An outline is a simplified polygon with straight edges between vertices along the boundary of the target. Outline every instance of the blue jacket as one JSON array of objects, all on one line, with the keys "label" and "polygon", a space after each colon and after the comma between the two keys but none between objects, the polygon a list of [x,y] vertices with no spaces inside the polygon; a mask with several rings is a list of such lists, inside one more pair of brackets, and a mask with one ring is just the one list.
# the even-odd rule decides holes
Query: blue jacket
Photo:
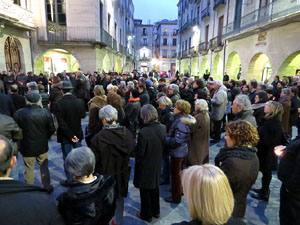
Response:
[{"label": "blue jacket", "polygon": [[190,137],[190,126],[196,122],[195,118],[189,115],[186,116],[182,114],[177,114],[176,116],[175,114],[175,119],[172,124],[169,133],[166,138],[166,142],[170,150],[170,155],[173,157],[186,157],[188,153],[188,141]]}]

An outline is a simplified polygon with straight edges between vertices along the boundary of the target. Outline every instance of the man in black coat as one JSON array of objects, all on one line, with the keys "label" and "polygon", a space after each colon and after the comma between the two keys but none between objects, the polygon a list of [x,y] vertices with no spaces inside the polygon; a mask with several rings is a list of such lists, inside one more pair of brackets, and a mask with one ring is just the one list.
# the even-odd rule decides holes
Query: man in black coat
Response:
[{"label": "man in black coat", "polygon": [[127,195],[128,189],[128,184],[130,175],[130,171],[128,166],[130,154],[133,151],[135,142],[132,134],[127,128],[119,125],[115,122],[118,120],[118,113],[116,109],[110,105],[108,105],[100,109],[99,116],[104,126],[102,130],[92,138],[91,143],[91,148],[95,155],[96,163],[95,172],[104,175],[114,175],[116,182],[116,209],[115,214],[113,219],[115,224],[122,224],[124,204],[124,199]]},{"label": "man in black coat", "polygon": [[13,180],[8,177],[17,160],[13,152],[13,148],[9,140],[2,136],[0,136],[0,197],[1,201],[0,208],[1,215],[0,220],[0,225],[25,224],[52,225],[64,225],[62,219],[57,210],[56,203],[50,196],[46,194],[45,190],[33,185],[29,185],[19,181]]},{"label": "man in black coat", "polygon": [[49,111],[45,109],[41,108],[41,99],[40,95],[35,93],[31,93],[26,95],[27,104],[26,108],[18,110],[14,115],[15,120],[23,132],[23,138],[20,143],[21,143],[21,148],[20,150],[23,157],[24,162],[25,166],[25,173],[24,175],[26,183],[30,184],[34,184],[34,173],[35,161],[36,159],[40,167],[41,175],[41,180],[44,188],[50,193],[53,191],[53,187],[50,183],[50,176],[48,166],[48,140],[55,131],[54,123],[51,115]]},{"label": "man in black coat", "polygon": [[14,106],[16,111],[22,108],[25,108],[26,107],[26,103],[25,98],[24,96],[18,94],[18,87],[15,83],[14,85],[11,85],[9,89],[9,95],[12,100]]},{"label": "man in black coat", "polygon": [[[58,143],[61,143],[63,157],[64,161],[69,152],[74,148],[81,147],[81,142],[83,138],[83,132],[81,126],[81,119],[85,117],[85,105],[83,101],[75,97],[72,93],[73,87],[70,81],[63,81],[61,88],[62,94],[63,92],[63,97],[55,104],[54,109],[54,113],[58,121],[57,138]],[[72,176],[65,170],[67,181],[61,181],[61,185],[67,186],[72,180]]]},{"label": "man in black coat", "polygon": [[0,92],[0,114],[4,114],[8,116],[11,116],[12,117],[15,110],[15,108],[11,99],[9,96]]},{"label": "man in black coat", "polygon": [[279,215],[280,219],[280,224],[283,225],[289,224],[290,225],[295,225],[299,224],[300,218],[300,157],[300,138],[298,135],[297,138],[290,143],[285,151],[285,153],[280,162],[278,172],[278,177],[282,182],[280,194],[280,211]]},{"label": "man in black coat", "polygon": [[140,84],[138,87],[140,95],[139,98],[140,96],[140,102],[141,106],[145,105],[150,103],[150,97],[147,91],[146,86],[147,85]]},{"label": "man in black coat", "polygon": [[25,74],[21,72],[19,72],[17,77],[16,78],[16,82],[18,86],[19,94],[24,96],[27,90],[27,78],[26,74]]}]

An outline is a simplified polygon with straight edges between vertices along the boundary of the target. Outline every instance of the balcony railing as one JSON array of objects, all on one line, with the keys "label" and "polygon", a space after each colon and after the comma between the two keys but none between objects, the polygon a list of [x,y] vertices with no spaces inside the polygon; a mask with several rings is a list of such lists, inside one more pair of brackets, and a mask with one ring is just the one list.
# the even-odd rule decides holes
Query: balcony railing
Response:
[{"label": "balcony railing", "polygon": [[187,50],[183,50],[182,53],[182,57],[188,56],[190,53],[190,49],[185,49]]},{"label": "balcony railing", "polygon": [[39,41],[56,42],[90,42],[101,43],[106,45],[112,47],[112,37],[108,32],[103,29],[94,27],[67,27],[60,26],[56,27],[38,27],[37,32]]},{"label": "balcony railing", "polygon": [[226,0],[214,0],[214,4],[213,8],[214,10],[218,8],[218,7],[226,4]]},{"label": "balcony railing", "polygon": [[201,11],[201,19],[204,20],[206,18],[210,17],[210,8],[208,7],[204,9]]},{"label": "balcony railing", "polygon": [[226,37],[242,32],[245,30],[253,28],[257,28],[257,26],[262,26],[265,24],[269,24],[281,18],[285,18],[286,17],[291,16],[296,13],[300,14],[300,1],[288,0],[276,0],[265,6],[250,13],[246,15],[241,18],[241,23],[239,27],[235,26],[233,22],[223,27],[223,36]]},{"label": "balcony railing", "polygon": [[141,42],[140,45],[143,46],[148,46],[148,42]]},{"label": "balcony railing", "polygon": [[163,32],[163,36],[167,37],[168,36],[168,32]]},{"label": "balcony railing", "polygon": [[188,28],[192,26],[193,22],[194,21],[190,21],[186,22],[181,28],[180,31],[181,33],[188,29]]},{"label": "balcony railing", "polygon": [[210,49],[213,51],[217,52],[222,50],[223,46],[222,36],[218,36],[210,40]]},{"label": "balcony railing", "polygon": [[199,44],[198,51],[201,53],[199,54],[206,55],[208,53],[209,47],[209,42],[203,42]]},{"label": "balcony railing", "polygon": [[190,54],[193,56],[197,55],[198,49],[196,46],[192,46],[194,47],[190,47],[190,48],[189,51],[190,49]]}]

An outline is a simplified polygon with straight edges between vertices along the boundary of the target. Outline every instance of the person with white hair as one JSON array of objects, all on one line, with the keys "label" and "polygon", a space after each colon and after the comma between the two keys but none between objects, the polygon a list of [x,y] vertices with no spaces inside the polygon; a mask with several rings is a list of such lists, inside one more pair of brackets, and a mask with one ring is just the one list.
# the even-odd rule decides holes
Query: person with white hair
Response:
[{"label": "person with white hair", "polygon": [[257,126],[256,120],[254,116],[253,115],[252,106],[251,108],[251,103],[248,96],[246,95],[241,94],[236,96],[231,107],[232,108],[232,112],[235,116],[234,121],[239,120],[245,120],[249,122],[255,127]]},{"label": "person with white hair", "polygon": [[208,105],[206,100],[202,99],[197,99],[195,102],[195,110],[193,114],[196,120],[196,123],[191,126],[191,135],[190,139],[188,143],[188,164],[191,165],[199,165],[204,164],[209,162],[209,149],[210,127],[210,119],[208,111]]},{"label": "person with white hair", "polygon": [[114,191],[115,181],[112,176],[105,176],[94,173],[95,167],[95,157],[92,151],[87,147],[80,147],[72,150],[68,155],[65,162],[66,168],[73,177],[74,181],[70,185],[68,191],[63,193],[57,198],[59,211],[65,220],[66,224],[108,224],[114,215],[115,203],[115,198]]},{"label": "person with white hair", "polygon": [[96,163],[95,168],[95,172],[102,175],[113,175],[116,181],[116,209],[113,220],[113,224],[122,224],[123,215],[124,207],[124,198],[127,197],[128,189],[128,185],[130,174],[130,170],[128,166],[130,154],[134,150],[135,144],[134,138],[130,130],[123,126],[121,126],[117,123],[118,119],[118,113],[117,109],[110,105],[107,105],[100,109],[99,113],[99,117],[101,120],[103,125],[103,129],[95,135],[91,141],[91,148],[95,155]]},{"label": "person with white hair", "polygon": [[179,86],[176,84],[171,84],[168,88],[168,96],[171,100],[173,104],[173,106],[174,106],[177,100],[181,99],[181,98],[179,94]]},{"label": "person with white hair", "polygon": [[221,138],[221,130],[222,120],[224,116],[226,109],[228,100],[227,97],[227,90],[226,88],[220,80],[218,80],[214,82],[214,87],[213,85],[215,92],[213,97],[211,100],[212,106],[211,113],[211,117],[213,124],[213,130],[212,134],[213,142],[219,142]]},{"label": "person with white hair", "polygon": [[108,93],[117,93],[118,87],[112,84],[109,84],[106,89]]}]

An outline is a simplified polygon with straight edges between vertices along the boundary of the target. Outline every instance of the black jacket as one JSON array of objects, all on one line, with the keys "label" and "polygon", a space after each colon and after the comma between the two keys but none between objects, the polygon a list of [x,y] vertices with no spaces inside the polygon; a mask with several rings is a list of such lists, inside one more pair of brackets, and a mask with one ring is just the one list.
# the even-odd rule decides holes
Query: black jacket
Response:
[{"label": "black jacket", "polygon": [[300,108],[300,98],[299,100],[298,96],[293,96],[291,99],[290,116],[289,121],[289,125],[292,126],[293,126],[297,125],[297,121],[299,120],[298,108]]},{"label": "black jacket", "polygon": [[141,93],[139,97],[140,97],[140,101],[141,107],[144,105],[149,104],[150,100],[150,97],[147,91],[145,89],[145,91]]},{"label": "black jacket", "polygon": [[215,159],[216,166],[220,167],[226,175],[229,181],[231,188],[233,192],[235,202],[234,206],[234,210],[232,216],[237,217],[243,218],[245,216],[246,208],[246,203],[247,195],[250,189],[255,182],[257,178],[259,170],[259,162],[256,153],[257,152],[256,148],[246,147],[233,147],[231,148],[222,148],[218,154]]},{"label": "black jacket", "polygon": [[0,92],[0,114],[6,114],[4,115],[10,116],[12,117],[15,110],[13,103],[10,97],[9,96],[4,94]]},{"label": "black jacket", "polygon": [[62,98],[62,94],[59,88],[58,89],[59,84],[55,84],[51,86],[50,94],[49,98],[50,104],[50,110],[53,114],[54,112],[54,105]]},{"label": "black jacket", "polygon": [[26,104],[25,97],[21,95],[17,94],[11,94],[9,95],[13,103],[15,110],[19,110],[19,109],[27,107],[26,106]]},{"label": "black jacket", "polygon": [[109,223],[114,214],[115,206],[115,197],[114,192],[115,180],[109,176],[105,178],[103,176],[96,174],[97,179],[91,183],[86,184],[77,182],[71,183],[68,191],[63,193],[57,198],[58,202],[58,207],[59,211],[65,220],[66,225],[94,225],[101,224],[105,225]]},{"label": "black jacket", "polygon": [[283,133],[283,129],[282,125],[280,121],[274,118],[271,119],[265,120],[264,120],[260,127],[259,126],[258,131],[260,139],[257,147],[258,151],[257,155],[258,155],[260,166],[260,171],[273,171],[277,170],[277,158],[275,154],[274,153],[274,147],[282,144],[284,135]]},{"label": "black jacket", "polygon": [[41,108],[37,105],[28,105],[26,108],[18,110],[14,115],[14,119],[22,130],[23,134],[23,138],[21,141],[21,147],[20,151],[24,157],[32,157],[37,156],[44,153],[48,151],[49,147],[48,146],[48,140],[55,131],[55,129],[52,117],[49,111],[45,109]]},{"label": "black jacket", "polygon": [[106,126],[98,133],[92,138],[91,143],[91,148],[95,155],[96,163],[95,172],[104,175],[114,175],[116,180],[116,191],[117,197],[125,197],[127,196],[130,171],[128,167],[129,159],[130,155],[134,148],[134,140],[133,136],[129,130],[125,127],[120,126],[116,125]]},{"label": "black jacket", "polygon": [[55,105],[54,109],[54,113],[56,117],[58,122],[57,137],[58,142],[63,144],[68,143],[72,143],[72,139],[76,135],[78,139],[82,140],[83,138],[83,134],[81,126],[81,119],[85,117],[85,105],[83,101],[79,99],[77,99],[74,95],[70,94],[65,94]]},{"label": "black jacket", "polygon": [[17,140],[22,139],[22,131],[17,124],[13,119],[13,118],[3,114],[0,114],[0,135],[2,135],[11,140]]},{"label": "black jacket", "polygon": [[45,190],[33,185],[29,185],[19,181],[11,180],[0,180],[0,200],[1,198],[0,209],[1,214],[0,221],[0,225],[27,225],[31,224],[46,225],[62,225],[64,224],[61,217],[58,212],[55,200],[51,198],[48,194],[46,194]]},{"label": "black jacket", "polygon": [[135,160],[135,169],[134,180],[133,182],[135,187],[139,188],[152,189],[158,188],[159,184],[160,184],[161,168],[162,154],[164,149],[166,130],[165,126],[158,122],[154,122],[145,126],[145,127],[140,130],[138,137],[138,141],[137,146],[135,152],[136,157]]},{"label": "black jacket", "polygon": [[161,123],[166,126],[166,132],[168,133],[175,118],[173,112],[171,111],[171,107],[168,107],[163,110],[160,110],[159,120],[160,122]]},{"label": "black jacket", "polygon": [[138,101],[130,101],[126,106],[124,110],[125,112],[125,126],[135,135],[138,122],[139,122],[139,117],[141,106],[140,102]]}]

